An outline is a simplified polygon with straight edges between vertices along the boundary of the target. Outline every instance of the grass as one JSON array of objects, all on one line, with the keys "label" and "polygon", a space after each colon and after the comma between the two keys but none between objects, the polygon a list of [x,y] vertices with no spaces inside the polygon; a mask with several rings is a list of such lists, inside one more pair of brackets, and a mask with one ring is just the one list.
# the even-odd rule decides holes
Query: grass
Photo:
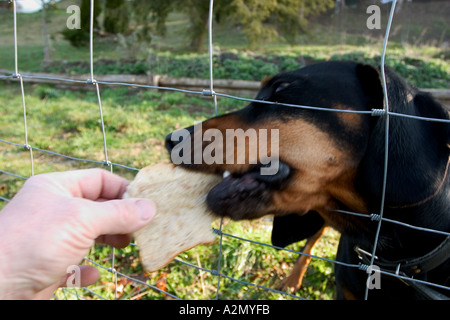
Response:
[{"label": "grass", "polygon": [[[162,142],[168,133],[178,128],[190,125],[195,121],[206,119],[207,109],[212,116],[213,112],[210,100],[194,97],[187,97],[180,93],[162,93],[125,88],[114,88],[101,89],[102,103],[109,157],[114,162],[137,168],[164,158]],[[99,118],[99,113],[96,93],[90,90],[84,91],[65,91],[46,86],[29,86],[25,83],[28,133],[29,143],[35,147],[75,157],[103,161],[103,142]],[[11,84],[0,89],[1,121],[0,135],[3,139],[17,143],[23,144],[24,138],[22,103],[18,86]],[[223,103],[223,109],[233,108],[233,103]],[[38,167],[36,174],[49,170]],[[14,161],[5,161],[10,167],[14,166]],[[18,151],[5,155],[10,156],[18,155]],[[17,174],[24,174],[24,170],[18,169]]]},{"label": "grass", "polygon": [[[221,299],[227,300],[286,299],[294,299],[294,297],[266,290],[265,288],[275,288],[282,277],[286,276],[297,257],[295,254],[224,236],[222,244],[220,271],[226,277],[221,277],[220,282],[217,276],[209,272],[186,266],[182,261],[209,270],[218,270],[219,244],[204,246],[199,246],[180,255],[166,267],[156,272],[144,274],[137,258],[138,252],[136,247],[130,246],[122,250],[115,250],[115,267],[117,271],[150,284],[182,299],[203,299],[207,300],[216,299],[216,294]],[[118,277],[117,296],[114,297],[113,275],[104,269],[100,269],[102,276],[100,281],[89,289],[106,298],[155,300],[170,299],[168,295],[124,277]],[[334,292],[333,268],[331,264],[318,259],[313,259],[305,278],[304,287],[295,295],[307,299],[329,300],[333,298]],[[224,221],[223,232],[245,238],[251,233],[251,240],[270,243],[268,236],[271,226],[270,222],[265,220],[237,222]],[[335,257],[337,233],[331,232],[324,237],[313,253],[331,259]],[[89,258],[102,264],[107,268],[111,266],[111,258],[112,252],[109,247],[98,246],[92,253]],[[299,243],[288,247],[293,250],[300,250],[303,243]],[[81,295],[87,295],[80,289],[76,289]],[[237,279],[245,283],[238,282],[232,279]],[[60,296],[67,293],[59,292]]]}]

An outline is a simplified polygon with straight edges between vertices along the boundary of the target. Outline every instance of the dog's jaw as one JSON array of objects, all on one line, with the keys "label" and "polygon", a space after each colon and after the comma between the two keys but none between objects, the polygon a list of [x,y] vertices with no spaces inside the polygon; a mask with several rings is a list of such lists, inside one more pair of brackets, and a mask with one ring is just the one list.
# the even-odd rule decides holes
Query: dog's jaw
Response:
[{"label": "dog's jaw", "polygon": [[272,201],[272,196],[274,192],[281,190],[286,186],[291,175],[291,168],[286,163],[280,162],[280,166],[278,172],[274,175],[261,175],[259,166],[242,173],[232,173],[229,171],[223,171],[223,181],[211,189],[207,196],[207,203],[210,209],[219,216],[226,216],[236,220],[257,218],[270,213],[270,209]]}]

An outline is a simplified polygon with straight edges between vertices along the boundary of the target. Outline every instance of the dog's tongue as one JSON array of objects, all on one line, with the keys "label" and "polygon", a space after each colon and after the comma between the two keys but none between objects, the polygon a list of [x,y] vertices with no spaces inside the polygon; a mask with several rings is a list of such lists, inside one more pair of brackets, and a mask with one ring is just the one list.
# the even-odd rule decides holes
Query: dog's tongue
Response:
[{"label": "dog's tongue", "polygon": [[245,174],[241,176],[228,175],[223,181],[212,188],[209,192],[207,196],[208,201],[211,201],[220,207],[225,205],[230,206],[236,205],[247,198],[258,196],[266,192],[266,187],[264,182],[261,182],[253,178],[251,174]]},{"label": "dog's tongue", "polygon": [[247,174],[242,176],[238,177],[231,175],[227,176],[220,184],[215,186],[214,188],[218,187],[227,193],[239,193],[254,190],[260,187],[261,183],[255,179],[249,174]]}]

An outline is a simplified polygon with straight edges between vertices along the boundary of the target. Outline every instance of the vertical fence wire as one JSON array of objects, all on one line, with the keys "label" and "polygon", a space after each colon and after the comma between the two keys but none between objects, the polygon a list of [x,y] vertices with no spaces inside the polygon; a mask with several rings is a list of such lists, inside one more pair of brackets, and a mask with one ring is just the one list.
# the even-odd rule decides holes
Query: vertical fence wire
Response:
[{"label": "vertical fence wire", "polygon": [[[208,25],[208,46],[209,66],[210,88],[210,94],[212,95],[214,104],[214,113],[216,117],[218,113],[217,95],[215,94],[213,80],[213,27],[213,14],[214,0],[210,0],[209,8]],[[221,279],[221,269],[223,241],[222,227],[223,225],[223,217],[220,218],[219,233],[219,247],[217,267],[217,279],[216,300],[220,299],[219,298]]]},{"label": "vertical fence wire", "polygon": [[215,115],[218,116],[217,97],[214,91],[213,78],[213,41],[212,43],[213,35],[212,31],[213,32],[212,28],[213,22],[213,12],[214,0],[210,0],[209,12],[208,23],[208,44],[209,66],[210,88],[210,94],[213,96]]},{"label": "vertical fence wire", "polygon": [[20,87],[22,102],[23,116],[24,138],[24,147],[29,151],[30,161],[30,176],[34,175],[34,170],[33,151],[31,147],[28,142],[28,137],[27,114],[23,79],[18,70],[18,48],[17,25],[17,5],[16,0],[12,1],[13,7],[13,16],[14,52],[14,73],[13,77],[18,79]]},{"label": "vertical fence wire", "polygon": [[[109,167],[110,172],[113,173],[113,167],[111,163],[108,158],[108,153],[106,135],[102,104],[101,96],[100,92],[99,83],[95,80],[94,73],[94,16],[95,18],[94,9],[94,4],[95,0],[90,0],[90,18],[89,49],[90,53],[89,57],[90,61],[90,79],[87,81],[95,86],[100,120],[100,123],[103,141],[104,164]],[[112,274],[112,279],[114,283],[114,299],[117,299],[118,278],[116,269],[115,268],[115,261],[116,249],[112,247],[111,261],[111,265],[110,270]]]},{"label": "vertical fence wire", "polygon": [[91,0],[90,3],[90,46],[89,44],[90,52],[90,79],[87,81],[95,86],[95,90],[96,92],[99,111],[100,121],[103,140],[103,144],[104,156],[105,165],[109,166],[112,173],[112,168],[111,164],[108,159],[107,145],[105,129],[101,99],[100,90],[98,82],[95,80],[94,75],[94,31],[94,1],[96,0]]},{"label": "vertical fence wire", "polygon": [[[96,80],[94,76],[94,0],[90,0],[90,77],[85,83],[95,85],[103,144],[104,161],[82,159],[31,146],[28,141],[27,114],[25,99],[25,93],[23,81],[24,77],[34,77],[21,75],[19,71],[17,24],[17,11],[16,0],[11,0],[13,7],[14,43],[14,73],[9,78],[18,80],[22,99],[24,134],[24,145],[0,139],[1,142],[29,150],[30,158],[30,176],[34,174],[33,149],[50,154],[77,161],[84,161],[96,164],[102,164],[108,166],[110,171],[113,172],[113,166],[117,166],[131,170],[139,170],[120,164],[112,163],[108,157],[106,132],[99,84],[131,86],[152,89],[172,90],[204,96],[211,96],[214,104],[214,114],[218,115],[217,97],[219,96],[244,101],[263,103],[271,103],[269,102],[243,98],[215,92],[213,78],[214,55],[213,42],[213,11],[214,1],[210,0],[208,28],[209,85],[209,89],[198,92],[187,90],[124,83],[102,82]],[[373,265],[377,247],[381,223],[392,223],[405,224],[400,222],[384,218],[383,213],[386,189],[388,161],[389,133],[389,116],[398,116],[411,117],[421,120],[430,121],[449,122],[441,119],[433,119],[390,113],[385,74],[385,58],[388,40],[397,0],[393,0],[386,29],[380,63],[384,100],[384,109],[357,113],[367,113],[385,118],[385,151],[381,206],[379,215],[373,214],[369,216],[357,213],[341,211],[341,213],[363,216],[371,219],[376,216],[378,223],[371,259],[371,265]],[[240,280],[221,273],[221,265],[223,236],[230,237],[264,246],[273,247],[273,246],[248,239],[241,238],[222,232],[222,219],[218,230],[214,230],[220,237],[218,257],[218,262],[216,270],[209,270],[178,260],[177,261],[190,267],[209,272],[217,277],[216,299],[218,299],[221,285],[221,279],[226,278],[247,285],[275,292],[299,299],[305,299],[294,295]],[[85,260],[97,266],[105,269],[112,274],[114,285],[114,299],[118,297],[117,290],[118,276],[125,277],[131,280],[145,285],[152,289],[163,292],[169,296],[179,299],[175,296],[158,288],[119,272],[115,268],[115,249],[113,249],[109,268],[90,260],[86,256]],[[361,265],[348,264],[338,261],[330,260],[324,257],[312,256],[312,257],[337,264],[343,265],[350,268],[361,269]],[[326,109],[309,106],[304,106],[281,104],[286,106],[338,112],[351,112],[353,111]],[[450,236],[450,233],[427,229],[414,226],[409,227]],[[2,173],[25,180],[28,178],[0,169]],[[304,253],[293,250],[274,247],[278,249],[300,254]],[[430,285],[448,290],[448,287],[425,282]],[[83,83],[83,81],[64,79],[58,79],[63,81]],[[84,289],[104,300],[104,298],[86,288]],[[368,287],[366,286],[365,298],[368,299]],[[6,198],[0,196],[0,200],[8,202]],[[392,276],[403,277],[398,275],[387,273]],[[423,282],[419,280],[414,281]]]},{"label": "vertical fence wire", "polygon": [[[385,136],[384,143],[384,151],[385,153],[384,158],[383,179],[380,208],[380,219],[379,219],[375,236],[374,243],[370,260],[370,266],[373,266],[377,248],[384,210],[386,192],[388,167],[389,149],[389,127],[390,119],[389,102],[386,79],[385,72],[385,58],[390,31],[394,15],[397,0],[393,0],[392,3],[388,20],[382,49],[380,65],[383,92],[384,104],[384,110],[385,128],[384,132]],[[365,292],[365,300],[368,300],[369,286],[366,285]],[[371,276],[368,272],[368,281]]]}]

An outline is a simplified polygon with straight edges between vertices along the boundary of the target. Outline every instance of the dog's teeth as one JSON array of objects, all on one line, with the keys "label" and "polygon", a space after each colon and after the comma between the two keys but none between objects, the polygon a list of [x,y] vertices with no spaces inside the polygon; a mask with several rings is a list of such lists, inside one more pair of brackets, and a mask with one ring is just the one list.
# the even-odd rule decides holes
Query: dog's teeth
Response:
[{"label": "dog's teeth", "polygon": [[223,175],[223,179],[224,178],[228,177],[231,173],[228,171],[224,171]]}]

